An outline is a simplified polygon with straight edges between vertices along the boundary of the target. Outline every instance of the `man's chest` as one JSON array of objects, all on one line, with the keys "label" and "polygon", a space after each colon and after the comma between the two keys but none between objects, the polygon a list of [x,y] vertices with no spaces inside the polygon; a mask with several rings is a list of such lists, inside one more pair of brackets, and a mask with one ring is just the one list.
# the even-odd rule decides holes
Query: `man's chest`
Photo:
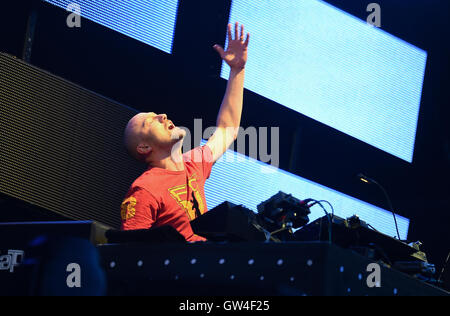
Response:
[{"label": "man's chest", "polygon": [[198,177],[196,173],[191,174],[183,177],[169,178],[164,181],[164,184],[159,187],[159,195],[161,203],[161,212],[168,213],[178,212],[181,210],[187,214],[190,220],[192,220],[206,212],[206,204],[204,200],[204,194],[203,181]]}]

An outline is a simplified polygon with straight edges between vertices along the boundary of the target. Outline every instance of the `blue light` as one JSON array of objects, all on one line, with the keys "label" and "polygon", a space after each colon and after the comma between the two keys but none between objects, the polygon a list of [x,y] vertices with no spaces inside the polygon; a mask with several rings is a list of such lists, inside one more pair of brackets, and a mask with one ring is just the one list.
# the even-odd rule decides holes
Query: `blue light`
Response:
[{"label": "blue light", "polygon": [[[230,150],[228,150],[225,154],[214,166],[210,177],[205,183],[205,192],[208,208],[211,209],[225,201],[244,206],[257,213],[257,205],[266,200],[280,191],[290,194],[297,198],[302,199],[310,198],[329,201],[335,209],[335,215],[346,218],[356,214],[364,221],[370,224],[379,231],[392,237],[397,236],[393,217],[391,212],[313,182]],[[409,219],[397,215],[400,237],[404,240],[408,239]],[[325,215],[322,209],[318,206],[311,209],[310,222]]]},{"label": "blue light", "polygon": [[104,1],[82,0],[75,1],[67,0],[43,0],[64,9],[66,9],[70,3],[79,4],[81,11],[81,16],[130,37],[152,46],[170,54],[172,51],[172,47],[175,27],[178,5],[178,0],[161,0],[145,1],[129,0],[125,1],[117,0]]},{"label": "blue light", "polygon": [[[274,1],[233,0],[229,23],[237,21],[244,24],[246,31],[251,32],[245,87],[252,91],[404,160],[412,162],[427,54],[422,50],[322,1],[313,0],[293,1],[282,0]],[[228,80],[229,68],[223,63],[221,77]]]}]

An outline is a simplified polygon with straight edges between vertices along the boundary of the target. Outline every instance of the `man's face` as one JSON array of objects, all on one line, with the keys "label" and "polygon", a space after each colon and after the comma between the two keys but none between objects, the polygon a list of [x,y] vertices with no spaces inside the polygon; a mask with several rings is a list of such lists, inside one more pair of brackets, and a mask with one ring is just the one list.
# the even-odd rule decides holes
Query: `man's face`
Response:
[{"label": "man's face", "polygon": [[134,116],[128,123],[125,130],[124,137],[125,146],[130,154],[139,161],[143,161],[147,159],[148,154],[154,153],[168,152],[172,153],[173,147],[176,143],[182,141],[186,134],[186,131],[175,126],[172,121],[168,120],[167,115],[150,112],[148,113],[140,113]]},{"label": "man's face", "polygon": [[140,127],[140,133],[142,136],[143,140],[148,142],[154,149],[158,148],[165,149],[170,149],[177,142],[183,139],[186,133],[184,130],[179,128],[174,125],[172,121],[168,119],[166,114],[158,114],[151,112],[147,113],[141,113],[137,116],[139,121],[137,126]]}]

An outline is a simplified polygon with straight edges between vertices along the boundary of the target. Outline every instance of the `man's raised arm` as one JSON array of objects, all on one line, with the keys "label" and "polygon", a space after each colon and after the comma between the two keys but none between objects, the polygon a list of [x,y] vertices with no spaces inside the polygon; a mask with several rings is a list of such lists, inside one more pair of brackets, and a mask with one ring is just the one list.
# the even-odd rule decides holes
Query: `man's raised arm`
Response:
[{"label": "man's raised arm", "polygon": [[210,148],[213,154],[213,158],[214,162],[220,158],[232,143],[236,140],[240,124],[242,112],[244,83],[245,69],[245,65],[247,61],[247,49],[249,41],[249,33],[244,42],[244,26],[240,25],[240,33],[238,21],[236,22],[234,32],[234,40],[232,36],[232,25],[228,24],[228,46],[226,52],[220,45],[214,45],[214,47],[221,57],[230,67],[230,74],[224,98],[219,111],[217,119],[217,129],[208,141],[206,145]]}]

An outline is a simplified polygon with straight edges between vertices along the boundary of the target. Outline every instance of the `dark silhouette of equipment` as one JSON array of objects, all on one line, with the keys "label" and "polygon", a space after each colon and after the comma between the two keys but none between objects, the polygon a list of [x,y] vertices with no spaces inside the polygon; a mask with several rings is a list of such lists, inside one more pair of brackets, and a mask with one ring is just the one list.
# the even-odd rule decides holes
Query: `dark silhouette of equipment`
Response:
[{"label": "dark silhouette of equipment", "polygon": [[264,228],[270,232],[271,236],[275,236],[282,240],[290,240],[293,233],[292,228],[299,228],[307,224],[309,221],[308,215],[310,214],[309,205],[306,203],[313,201],[312,199],[300,200],[289,194],[280,191],[269,199],[263,202],[257,206],[258,212],[257,219],[258,217],[259,222]]},{"label": "dark silhouette of equipment", "polygon": [[255,213],[245,207],[228,202],[224,202],[211,210],[191,221],[191,226],[195,234],[199,235],[206,238],[210,241],[227,241],[231,242],[248,241],[264,241],[268,239],[267,233],[257,223]]}]

